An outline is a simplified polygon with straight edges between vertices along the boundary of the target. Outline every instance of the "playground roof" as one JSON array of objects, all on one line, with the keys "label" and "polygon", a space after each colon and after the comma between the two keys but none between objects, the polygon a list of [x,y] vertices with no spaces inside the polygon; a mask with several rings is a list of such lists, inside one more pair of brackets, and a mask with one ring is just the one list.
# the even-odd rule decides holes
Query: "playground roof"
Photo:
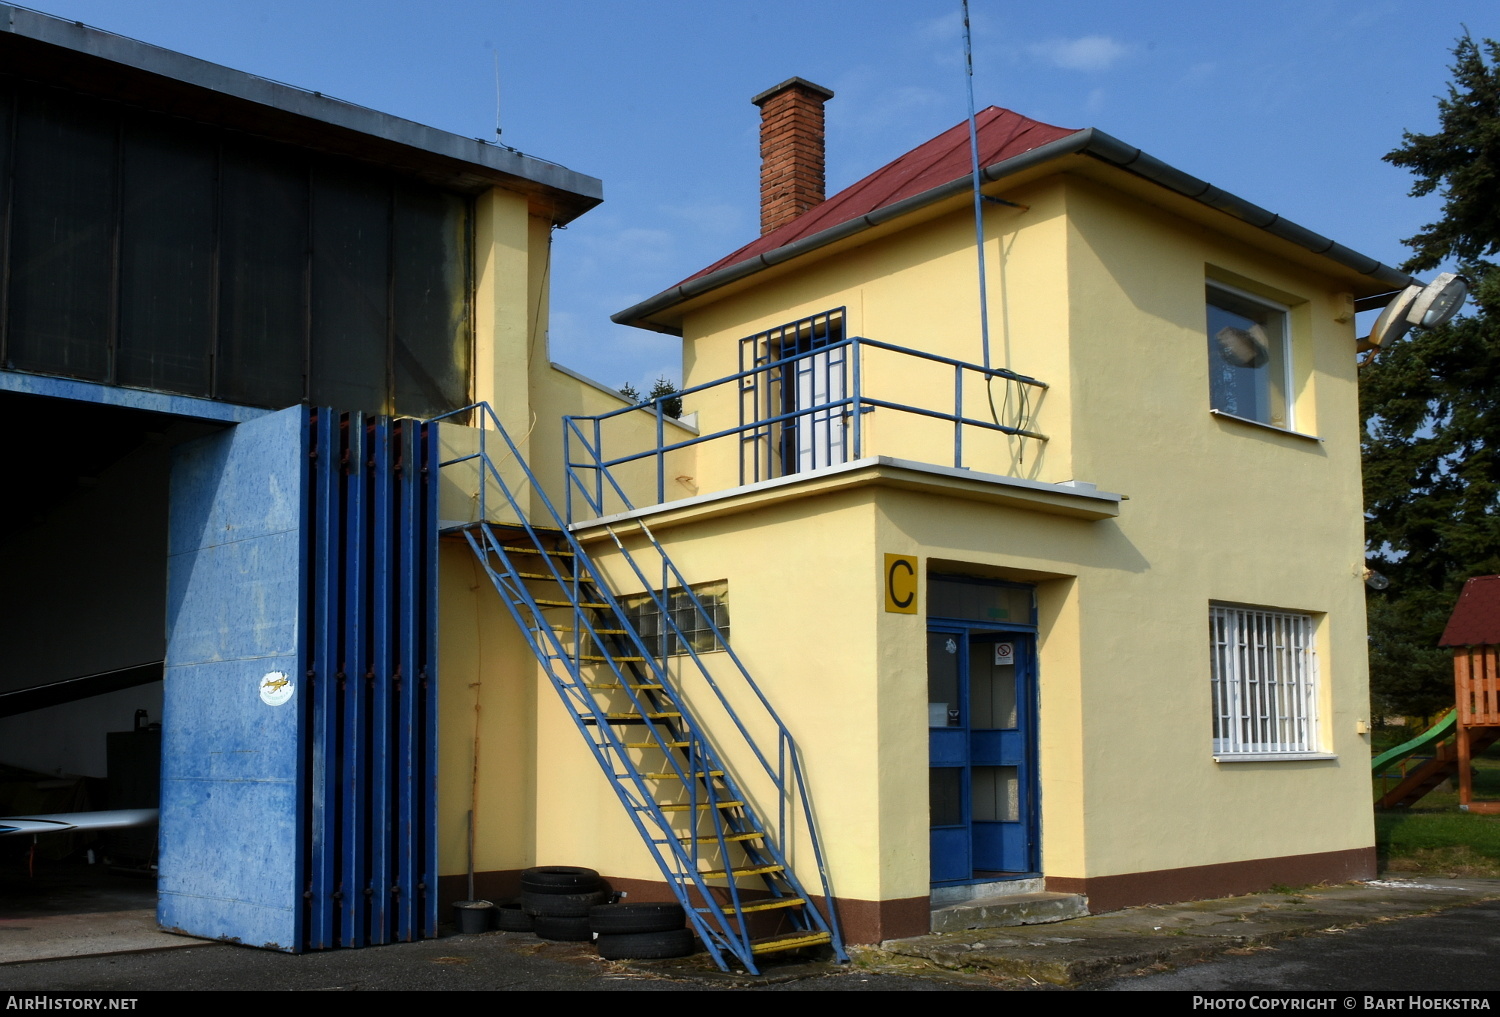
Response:
[{"label": "playground roof", "polygon": [[1443,647],[1500,644],[1500,574],[1469,579],[1466,583],[1439,643]]}]

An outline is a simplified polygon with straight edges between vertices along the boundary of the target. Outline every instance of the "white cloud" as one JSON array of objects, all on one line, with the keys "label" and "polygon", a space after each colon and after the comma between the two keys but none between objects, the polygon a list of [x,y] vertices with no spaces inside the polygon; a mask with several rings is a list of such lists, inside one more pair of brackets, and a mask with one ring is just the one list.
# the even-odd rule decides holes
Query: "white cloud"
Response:
[{"label": "white cloud", "polygon": [[1130,52],[1129,47],[1106,36],[1094,35],[1071,39],[1056,39],[1032,45],[1027,48],[1034,57],[1066,70],[1093,71],[1105,71]]}]

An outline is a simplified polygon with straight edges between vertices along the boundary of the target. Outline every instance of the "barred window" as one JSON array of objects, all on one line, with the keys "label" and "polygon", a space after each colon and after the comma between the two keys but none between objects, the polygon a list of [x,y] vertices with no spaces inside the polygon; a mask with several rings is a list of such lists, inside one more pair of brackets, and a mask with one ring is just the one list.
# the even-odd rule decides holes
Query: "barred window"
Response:
[{"label": "barred window", "polygon": [[1210,641],[1213,707],[1213,752],[1222,756],[1319,752],[1317,708],[1317,674],[1312,618],[1306,614],[1216,605],[1211,607]]},{"label": "barred window", "polygon": [[715,633],[715,626],[724,640],[728,640],[730,624],[727,600],[727,580],[695,585],[689,588],[704,610],[700,611],[684,588],[668,589],[664,597],[670,616],[670,624],[663,616],[661,606],[656,597],[646,594],[621,598],[621,605],[628,620],[633,624],[648,649],[663,656],[683,655],[691,651],[700,653],[726,649]]}]

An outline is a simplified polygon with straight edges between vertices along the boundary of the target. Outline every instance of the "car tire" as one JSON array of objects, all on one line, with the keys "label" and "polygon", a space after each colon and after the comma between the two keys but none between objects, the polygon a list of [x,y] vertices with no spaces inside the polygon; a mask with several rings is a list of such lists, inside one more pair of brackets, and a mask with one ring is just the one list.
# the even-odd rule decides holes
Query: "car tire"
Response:
[{"label": "car tire", "polygon": [[533,893],[550,894],[565,894],[590,892],[602,889],[603,881],[596,870],[587,868],[566,866],[542,866],[527,869],[522,872],[520,880],[522,890]]},{"label": "car tire", "polygon": [[496,926],[500,931],[515,932],[533,932],[533,916],[524,910],[519,900],[512,899],[497,903],[495,914],[496,918]]},{"label": "car tire", "polygon": [[641,902],[636,903],[602,904],[591,908],[588,913],[594,932],[601,934],[638,934],[673,931],[686,928],[686,913],[678,902]]},{"label": "car tire", "polygon": [[637,934],[599,935],[596,940],[596,946],[601,957],[612,960],[651,959],[663,959],[688,956],[695,951],[695,941],[691,931],[685,928],[671,931]]},{"label": "car tire", "polygon": [[588,918],[591,909],[608,901],[610,894],[606,889],[584,893],[537,893],[529,891],[523,892],[520,899],[521,909],[530,914],[540,916]]},{"label": "car tire", "polygon": [[587,917],[578,917],[538,915],[533,918],[533,930],[537,936],[543,939],[558,941],[586,942],[594,938]]}]

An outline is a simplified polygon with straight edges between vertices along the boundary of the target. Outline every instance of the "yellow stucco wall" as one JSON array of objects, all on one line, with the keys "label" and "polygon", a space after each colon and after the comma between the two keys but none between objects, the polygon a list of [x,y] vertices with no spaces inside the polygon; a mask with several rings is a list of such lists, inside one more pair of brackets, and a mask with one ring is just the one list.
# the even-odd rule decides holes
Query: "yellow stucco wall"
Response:
[{"label": "yellow stucco wall", "polygon": [[[558,799],[555,786],[537,788],[549,747],[561,741],[579,753],[585,749],[520,632],[475,556],[460,538],[444,541],[440,563],[439,872],[446,875],[465,872],[468,862],[468,813],[475,813],[475,869],[481,871],[518,869],[536,863],[539,850],[559,835],[551,817]],[[489,403],[557,510],[564,510],[563,415],[604,413],[626,405],[613,391],[556,368],[550,360],[547,340],[550,222],[528,214],[526,197],[496,188],[475,200],[475,399]],[[479,520],[480,468],[473,462],[444,468],[439,485],[439,519],[452,523]],[[504,442],[490,432],[485,450],[534,523],[549,526],[541,498]],[[638,410],[616,419],[608,433],[615,443],[637,447],[656,438],[655,416]],[[478,428],[490,424],[477,419],[470,425],[443,423],[439,439],[444,460],[479,450]],[[617,470],[617,478],[633,500],[654,499],[656,472],[654,460]],[[487,483],[485,519],[514,522],[516,517],[496,482]],[[693,449],[670,454],[663,468],[672,479],[693,474]],[[619,809],[597,771],[591,775],[612,818]],[[692,432],[670,419],[663,427],[672,441]],[[639,844],[632,829],[627,841]]]},{"label": "yellow stucco wall", "polygon": [[[1331,265],[1324,272],[1276,246],[1116,188],[1104,172],[1038,179],[1004,193],[1026,208],[987,210],[993,361],[1049,383],[1033,423],[1049,442],[973,439],[965,465],[979,471],[1046,482],[1085,481],[1128,496],[1117,517],[1091,520],[958,498],[939,486],[881,478],[853,489],[806,479],[731,512],[726,501],[657,516],[653,525],[690,582],[728,581],[733,643],[801,745],[836,895],[878,901],[923,896],[929,887],[925,619],[881,610],[881,555],[912,554],[931,567],[1037,584],[1042,868],[1048,876],[1091,877],[1369,847],[1373,843],[1364,740],[1355,730],[1367,712],[1356,390],[1352,324],[1335,320],[1354,281]],[[488,596],[452,553],[443,560],[444,725],[472,731],[472,671],[481,674],[481,785],[510,816],[502,830],[489,807],[480,809],[481,868],[513,868],[536,862],[589,865],[617,876],[657,878],[648,854],[568,718]],[[980,359],[971,218],[959,208],[834,250],[692,306],[684,317],[685,386],[700,384],[739,370],[739,338],[810,314],[845,307],[849,332],[975,362]],[[1213,762],[1207,618],[1212,601],[1306,612],[1316,618],[1322,747],[1338,759],[1260,763]],[[1204,288],[1210,277],[1290,306],[1296,435],[1210,414]],[[536,352],[538,320],[490,334],[524,336],[529,408],[505,421],[529,434],[528,451],[551,494],[561,484],[560,415],[613,409],[619,400],[554,369]],[[911,425],[884,408],[867,418],[870,453],[951,465],[952,428]],[[669,466],[668,501],[739,485],[738,443],[728,439],[687,451]],[[865,392],[934,408],[951,407],[953,374],[871,359]],[[443,772],[444,872],[463,859],[448,843],[464,817],[471,767],[445,726]],[[738,423],[738,391],[730,384],[686,400],[704,434]],[[546,309],[539,273],[547,232],[529,228],[530,304]],[[621,419],[618,447],[654,442],[652,419],[640,412]],[[654,464],[622,470],[640,504],[653,502]],[[605,549],[599,561],[622,578],[620,563]],[[507,391],[499,357],[492,391]],[[747,776],[753,799],[767,788]],[[807,850],[793,838],[799,869]]]},{"label": "yellow stucco wall", "polygon": [[[1350,281],[1314,271],[1081,175],[1036,182],[1006,196],[1030,207],[989,211],[992,339],[996,362],[1050,383],[1035,424],[1051,438],[1041,455],[1033,442],[1025,460],[966,462],[977,469],[1056,482],[1077,479],[1129,495],[1118,520],[1083,522],[905,492],[882,492],[875,503],[879,534],[858,557],[869,572],[885,551],[911,553],[997,575],[1058,577],[1041,583],[1041,749],[1044,869],[1049,875],[1095,876],[1365,847],[1373,842],[1364,765],[1368,750],[1355,729],[1366,710],[1356,394],[1352,325],[1334,320]],[[697,307],[684,316],[687,385],[736,370],[738,338],[806,315],[845,306],[851,333],[979,360],[971,222],[958,210]],[[1317,619],[1323,745],[1337,761],[1215,764],[1211,752],[1207,609],[1213,600],[1307,612]],[[872,593],[863,610],[878,617],[882,723],[845,737],[880,736],[882,799],[901,804],[881,815],[882,855],[895,860],[873,880],[887,897],[919,892],[925,881],[925,773],[923,626],[917,618],[881,614]],[[1209,412],[1204,290],[1207,277],[1247,289],[1291,307],[1296,428],[1322,441],[1216,417]],[[951,463],[951,430],[913,453],[910,435],[872,429],[870,452]],[[903,401],[936,406],[951,398],[952,379],[900,374]],[[729,424],[737,411],[726,388],[692,402],[707,430]],[[699,473],[732,487],[728,467],[704,453]],[[788,589],[785,614],[819,609]],[[772,546],[796,557],[801,540],[784,534]],[[757,539],[740,529],[724,535],[727,544]],[[734,641],[753,662],[762,648]],[[1152,836],[1121,836],[1146,825]]]},{"label": "yellow stucco wall", "polygon": [[[971,214],[957,210],[872,242],[833,253],[761,287],[741,290],[690,312],[684,322],[684,388],[694,387],[738,372],[740,338],[814,314],[845,307],[848,334],[914,348],[970,363],[982,362]],[[1068,320],[1066,265],[1068,235],[1060,188],[1032,184],[1012,197],[1032,205],[1026,213],[1001,206],[987,206],[991,279],[991,364],[1045,381],[1066,377]],[[1049,481],[1070,480],[1070,392],[1057,384],[1044,393],[1028,389],[1034,409],[1033,427],[1049,435],[1045,446],[967,427],[965,466],[989,472]],[[868,396],[952,413],[955,383],[953,368],[882,351],[867,350],[862,390]],[[932,461],[952,462],[953,425],[884,408],[864,416],[864,453]],[[697,411],[704,434],[739,425],[739,387],[728,383],[685,398],[685,411]],[[724,489],[739,484],[737,438],[724,438],[699,450],[702,491]],[[989,394],[976,374],[965,374],[965,415],[989,418]],[[1014,425],[1019,387],[996,380],[991,389],[1002,422]]]}]

